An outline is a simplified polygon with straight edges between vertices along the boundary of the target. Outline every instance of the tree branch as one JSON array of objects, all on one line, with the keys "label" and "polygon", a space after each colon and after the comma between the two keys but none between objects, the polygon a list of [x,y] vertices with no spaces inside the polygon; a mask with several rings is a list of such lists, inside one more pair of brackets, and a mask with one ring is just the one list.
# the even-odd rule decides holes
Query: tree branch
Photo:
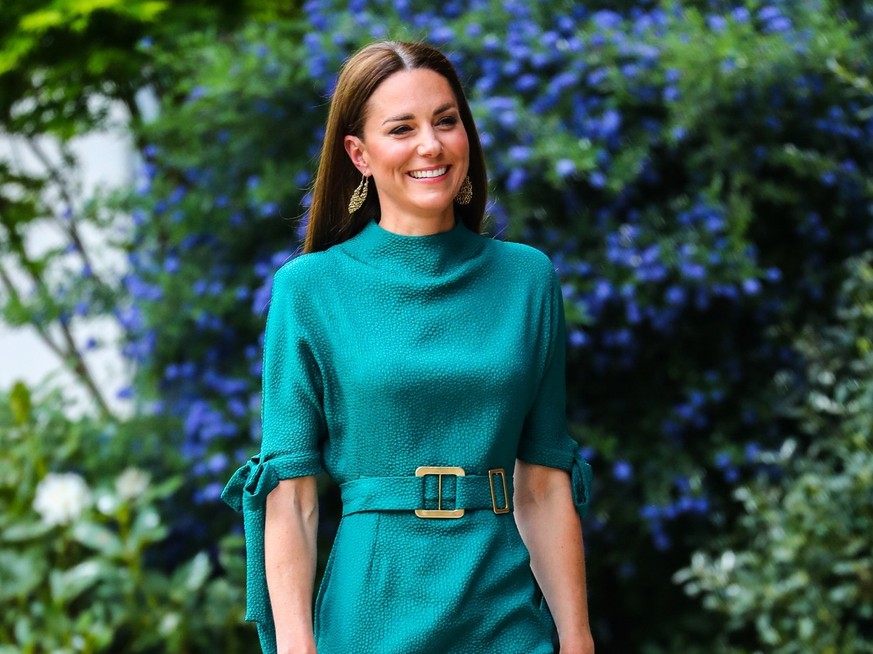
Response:
[{"label": "tree branch", "polygon": [[[30,326],[34,328],[40,338],[49,349],[57,356],[62,359],[65,359],[66,355],[59,345],[54,342],[46,330],[40,325],[30,321]],[[0,263],[0,280],[8,293],[16,303],[22,304],[21,299],[21,294],[15,286],[5,268]]]},{"label": "tree branch", "polygon": [[107,289],[110,287],[98,275],[79,233],[76,223],[73,217],[74,202],[69,187],[70,183],[53,164],[48,156],[34,138],[26,138],[25,142],[31,151],[44,167],[49,178],[56,185],[62,199],[70,211],[70,219],[66,221],[62,220],[52,209],[52,216],[71,241],[88,268],[96,284]]},{"label": "tree branch", "polygon": [[[52,352],[60,358],[64,364],[68,365],[81,382],[88,390],[103,417],[112,419],[113,415],[104,397],[94,380],[81,352],[76,345],[68,323],[62,319],[58,321],[65,346],[63,347],[55,342],[44,327],[31,321],[30,325],[35,329],[40,338]],[[37,287],[46,291],[47,287],[36,266],[28,260],[27,256],[22,247],[16,247],[15,252],[22,260],[22,266]],[[0,264],[0,279],[13,300],[23,305],[20,294],[6,270]]]}]

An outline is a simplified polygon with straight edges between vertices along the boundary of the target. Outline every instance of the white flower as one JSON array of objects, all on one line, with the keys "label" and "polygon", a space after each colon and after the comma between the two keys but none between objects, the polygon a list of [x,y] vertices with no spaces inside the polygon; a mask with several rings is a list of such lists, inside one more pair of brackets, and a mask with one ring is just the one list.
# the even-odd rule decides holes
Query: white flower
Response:
[{"label": "white flower", "polygon": [[97,499],[96,505],[98,510],[105,515],[109,516],[113,515],[117,508],[119,503],[115,496],[108,493],[102,493]]},{"label": "white flower", "polygon": [[122,501],[135,499],[147,490],[150,483],[150,477],[149,473],[134,467],[129,467],[122,472],[117,478],[115,482],[116,491],[119,497]]},{"label": "white flower", "polygon": [[91,496],[88,486],[80,475],[73,473],[49,473],[40,482],[37,487],[33,507],[38,512],[45,523],[52,526],[73,523],[89,505],[91,501]]}]

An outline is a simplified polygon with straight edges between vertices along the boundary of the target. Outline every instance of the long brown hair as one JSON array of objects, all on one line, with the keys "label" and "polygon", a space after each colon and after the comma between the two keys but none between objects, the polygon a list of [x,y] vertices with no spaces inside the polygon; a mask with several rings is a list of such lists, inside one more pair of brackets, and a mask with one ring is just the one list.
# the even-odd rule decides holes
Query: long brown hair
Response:
[{"label": "long brown hair", "polygon": [[369,194],[362,207],[352,215],[348,214],[348,203],[361,177],[345,150],[343,142],[346,135],[362,136],[366,103],[380,83],[398,71],[425,68],[440,74],[447,80],[457,99],[460,117],[467,134],[469,145],[469,174],[473,189],[473,199],[469,205],[454,205],[455,215],[472,231],[480,233],[487,199],[487,179],[483,152],[471,111],[454,67],[440,51],[421,43],[386,41],[366,46],[350,57],[342,67],[331,102],[317,175],[313,188],[304,248],[304,252],[320,251],[353,237],[371,220],[379,216],[378,191],[371,179]]}]

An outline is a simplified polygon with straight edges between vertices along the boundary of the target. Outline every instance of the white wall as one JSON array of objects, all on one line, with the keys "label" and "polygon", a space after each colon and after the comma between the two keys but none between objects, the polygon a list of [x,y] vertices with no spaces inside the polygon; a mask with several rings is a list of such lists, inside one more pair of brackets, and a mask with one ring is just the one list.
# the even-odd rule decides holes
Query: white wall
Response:
[{"label": "white wall", "polygon": [[[31,386],[46,381],[54,386],[60,385],[73,404],[72,411],[77,412],[85,408],[84,399],[86,395],[70,373],[63,370],[63,364],[30,327],[12,329],[0,321],[0,389],[7,389],[19,379]],[[76,175],[85,198],[99,187],[112,188],[129,182],[132,172],[133,151],[129,139],[122,129],[76,138],[70,145],[82,164]],[[117,392],[128,384],[130,375],[115,346],[120,332],[112,321],[107,319],[84,321],[74,321],[73,334],[76,342],[82,344],[91,336],[109,345],[87,353],[85,359],[101,391],[115,410],[124,414],[128,403],[115,397]],[[124,268],[123,256],[105,246],[105,236],[93,230],[83,229],[83,236],[88,248],[95,253],[95,268],[102,272],[112,270],[115,275]],[[0,156],[13,159],[26,169],[40,170],[38,161],[19,143],[7,136],[0,135]],[[30,252],[38,252],[61,242],[62,238],[56,229],[47,223],[32,231],[27,247]],[[57,151],[50,142],[44,142],[45,150],[54,155]],[[116,119],[120,122],[124,116],[120,110]]]}]

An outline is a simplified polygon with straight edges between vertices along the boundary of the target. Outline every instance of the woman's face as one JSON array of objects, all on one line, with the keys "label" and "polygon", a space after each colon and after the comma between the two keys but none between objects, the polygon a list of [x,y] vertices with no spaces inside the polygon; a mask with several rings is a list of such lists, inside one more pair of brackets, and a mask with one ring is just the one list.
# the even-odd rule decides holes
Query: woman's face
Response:
[{"label": "woman's face", "polygon": [[414,69],[395,73],[381,83],[367,102],[362,138],[346,135],[344,144],[354,164],[363,174],[372,176],[378,189],[382,219],[428,218],[449,224],[453,218],[453,200],[467,174],[469,149],[467,135],[459,114],[457,100],[447,80],[439,74],[429,69]]}]

